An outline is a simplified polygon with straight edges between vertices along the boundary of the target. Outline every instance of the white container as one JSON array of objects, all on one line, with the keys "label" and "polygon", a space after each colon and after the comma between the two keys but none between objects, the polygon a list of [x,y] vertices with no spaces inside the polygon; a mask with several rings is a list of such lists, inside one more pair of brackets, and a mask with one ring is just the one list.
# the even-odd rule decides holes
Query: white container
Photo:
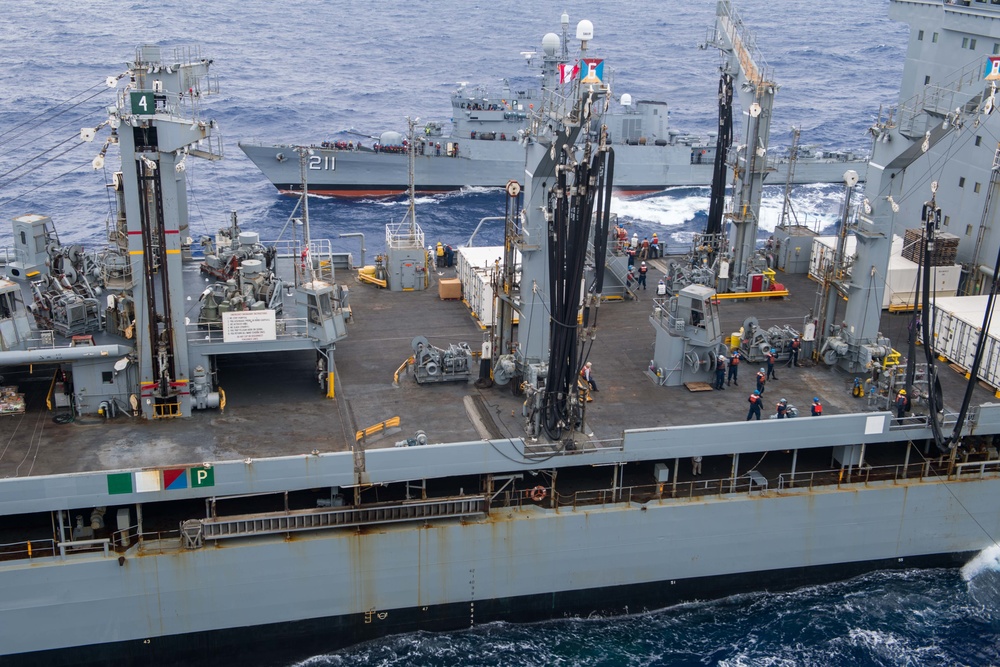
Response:
[{"label": "white container", "polygon": [[[882,309],[903,310],[912,310],[915,304],[919,287],[918,283],[920,274],[919,265],[902,256],[903,238],[898,236],[894,236],[882,301]],[[836,236],[814,237],[810,261],[809,276],[820,282],[833,261],[837,240]],[[931,279],[933,292],[939,297],[956,296],[961,273],[961,265],[956,265],[932,267]],[[844,252],[849,259],[856,253],[856,236],[847,236]]]},{"label": "white container", "polygon": [[[971,369],[988,297],[983,295],[960,297],[939,297],[933,301],[931,311],[934,340],[934,351],[968,373]],[[977,377],[996,389],[1000,389],[1000,313],[995,303],[988,336],[984,341],[984,354]]]},{"label": "white container", "polygon": [[[485,247],[458,247],[457,252],[457,273],[462,285],[462,297],[472,313],[482,326],[493,326],[495,316],[492,280],[493,273],[498,270],[502,262],[504,251],[503,246],[489,246]],[[515,256],[516,270],[519,271],[520,253],[516,251]]]}]

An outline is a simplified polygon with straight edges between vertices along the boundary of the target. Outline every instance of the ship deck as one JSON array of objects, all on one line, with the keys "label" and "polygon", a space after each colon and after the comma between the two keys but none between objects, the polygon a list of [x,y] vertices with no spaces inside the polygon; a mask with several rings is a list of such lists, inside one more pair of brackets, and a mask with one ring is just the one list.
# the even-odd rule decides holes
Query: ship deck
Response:
[{"label": "ship deck", "polygon": [[[478,388],[474,382],[419,385],[406,374],[395,387],[392,375],[411,353],[411,339],[421,334],[437,347],[465,341],[476,351],[485,333],[462,302],[439,300],[436,279],[453,276],[453,268],[434,276],[430,290],[415,292],[393,292],[354,282],[351,276],[340,273],[337,282],[349,284],[353,315],[348,338],[336,344],[336,398],[323,398],[315,378],[315,354],[311,351],[221,356],[218,360],[218,378],[228,400],[224,411],[197,411],[193,417],[149,422],[126,416],[110,421],[88,416],[67,424],[54,423],[44,401],[52,378],[52,367],[5,369],[7,384],[17,384],[26,395],[26,413],[0,416],[0,478],[201,463],[349,450],[355,443],[355,432],[398,416],[400,424],[365,438],[364,448],[391,447],[422,429],[431,443],[477,441],[485,438],[522,437],[521,399],[506,387]],[[599,389],[586,409],[586,429],[592,446],[620,442],[624,429],[744,421],[756,367],[746,362],[740,368],[740,385],[720,391],[691,391],[684,387],[657,387],[646,374],[655,335],[649,321],[655,285],[665,266],[663,259],[651,261],[650,288],[633,301],[608,302],[600,306],[597,337],[590,355]],[[798,368],[777,367],[777,378],[765,390],[764,419],[779,398],[786,397],[807,419],[812,396],[821,396],[826,416],[865,411],[868,402],[851,396],[854,375],[819,365],[803,357]],[[797,328],[813,306],[818,285],[803,275],[778,274],[791,293],[787,298],[720,303],[723,331],[738,331],[746,317],[753,314],[764,328],[787,323]],[[946,409],[958,409],[966,382],[964,374],[940,364]],[[904,343],[908,315],[883,313],[883,329],[899,350]],[[705,478],[716,479],[729,475],[723,460],[706,460]],[[800,458],[799,468],[830,469],[829,453],[816,452],[815,466]],[[992,391],[977,385],[972,404],[992,402]],[[924,406],[915,403],[913,413],[920,414]],[[893,456],[887,448],[878,457]]]}]

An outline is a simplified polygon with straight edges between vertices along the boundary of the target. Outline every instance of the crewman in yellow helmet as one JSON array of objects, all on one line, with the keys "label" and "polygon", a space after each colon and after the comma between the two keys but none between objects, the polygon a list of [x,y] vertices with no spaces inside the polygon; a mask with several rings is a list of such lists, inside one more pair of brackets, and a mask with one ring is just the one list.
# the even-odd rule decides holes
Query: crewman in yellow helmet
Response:
[{"label": "crewman in yellow helmet", "polygon": [[443,268],[444,264],[445,251],[442,243],[439,241],[436,246],[436,267]]},{"label": "crewman in yellow helmet", "polygon": [[910,408],[910,402],[905,389],[901,389],[898,393],[895,401],[897,412],[897,418],[902,418],[905,416],[905,412]]}]

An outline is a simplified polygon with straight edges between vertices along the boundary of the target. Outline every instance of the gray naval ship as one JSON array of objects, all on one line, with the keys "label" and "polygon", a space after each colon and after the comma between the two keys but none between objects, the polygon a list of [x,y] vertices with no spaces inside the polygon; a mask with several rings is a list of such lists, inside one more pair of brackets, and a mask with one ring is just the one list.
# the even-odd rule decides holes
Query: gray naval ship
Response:
[{"label": "gray naval ship", "polygon": [[[240,148],[282,194],[301,193],[303,171],[312,194],[345,197],[397,196],[407,192],[409,164],[405,149],[409,141],[416,142],[415,187],[419,193],[441,193],[469,187],[503,187],[509,180],[522,178],[525,166],[523,142],[533,110],[541,110],[544,99],[561,95],[587,74],[587,62],[570,57],[567,45],[569,16],[562,15],[562,38],[551,32],[542,39],[542,55],[526,53],[530,63],[540,62],[542,90],[512,89],[507,81],[499,92],[463,84],[451,96],[450,123],[428,122],[414,134],[390,130],[373,137],[352,136],[312,144],[305,165],[301,165],[295,145],[240,142]],[[610,108],[601,116],[618,156],[614,185],[618,192],[636,194],[656,192],[675,186],[706,186],[712,183],[717,134],[701,138],[670,127],[667,102],[636,99],[626,92],[609,101]],[[839,183],[845,170],[853,167],[862,173],[866,157],[850,151],[825,151],[814,145],[798,145],[797,140],[791,149],[796,159],[771,157],[767,184]],[[595,68],[611,68],[605,63],[588,59]]]},{"label": "gray naval ship", "polygon": [[[18,216],[0,280],[0,424],[0,657],[5,665],[140,664],[288,660],[389,633],[467,627],[494,620],[531,621],[565,615],[632,612],[739,591],[785,589],[871,570],[959,564],[997,543],[1000,406],[983,386],[935,363],[930,345],[901,354],[912,318],[882,314],[882,285],[894,226],[922,228],[925,257],[958,188],[991,181],[992,151],[965,151],[938,171],[937,201],[926,182],[905,183],[952,140],[971,147],[992,128],[993,83],[982,78],[989,48],[1000,33],[1000,6],[893,0],[891,14],[913,24],[900,104],[873,126],[877,139],[863,196],[847,223],[858,239],[849,274],[839,269],[824,280],[825,300],[813,311],[815,286],[795,264],[801,228],[778,229],[781,290],[758,287],[769,274],[757,252],[732,265],[726,292],[696,282],[659,295],[657,276],[669,270],[665,258],[648,256],[650,290],[629,286],[627,259],[607,209],[616,171],[616,145],[583,131],[610,91],[601,79],[575,86],[526,142],[526,178],[509,183],[497,206],[505,211],[506,242],[490,265],[498,316],[485,333],[449,291],[450,268],[436,268],[415,215],[387,227],[385,252],[356,278],[349,259],[309,236],[307,209],[300,240],[267,241],[230,219],[214,237],[188,244],[184,160],[218,157],[215,124],[207,118],[209,61],[194,51],[139,47],[104,128],[123,165],[109,184],[119,211],[104,248],[60,244],[53,219],[38,212]],[[762,96],[764,79],[739,70],[749,53],[723,0],[718,34],[738,82]],[[965,265],[1000,248],[988,216],[969,216],[958,255]],[[779,357],[776,377],[764,383],[764,419],[745,420],[756,368],[772,348]],[[718,355],[734,348],[743,362],[733,383],[712,391]],[[925,200],[930,215],[903,220],[896,209],[910,197]],[[767,419],[782,396],[804,408],[797,418]],[[959,55],[978,75],[957,81],[949,76]],[[815,396],[822,415],[803,414]],[[900,388],[913,399],[896,406]],[[856,181],[845,179],[847,204]]]}]

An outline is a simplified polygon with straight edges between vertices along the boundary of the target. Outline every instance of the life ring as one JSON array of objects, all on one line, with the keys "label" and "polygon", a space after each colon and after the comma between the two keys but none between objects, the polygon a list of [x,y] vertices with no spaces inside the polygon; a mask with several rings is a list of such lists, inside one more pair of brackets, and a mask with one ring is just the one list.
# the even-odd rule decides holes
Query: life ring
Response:
[{"label": "life ring", "polygon": [[532,488],[529,493],[530,497],[534,501],[539,502],[545,499],[547,495],[547,489],[543,486],[539,485]]}]

